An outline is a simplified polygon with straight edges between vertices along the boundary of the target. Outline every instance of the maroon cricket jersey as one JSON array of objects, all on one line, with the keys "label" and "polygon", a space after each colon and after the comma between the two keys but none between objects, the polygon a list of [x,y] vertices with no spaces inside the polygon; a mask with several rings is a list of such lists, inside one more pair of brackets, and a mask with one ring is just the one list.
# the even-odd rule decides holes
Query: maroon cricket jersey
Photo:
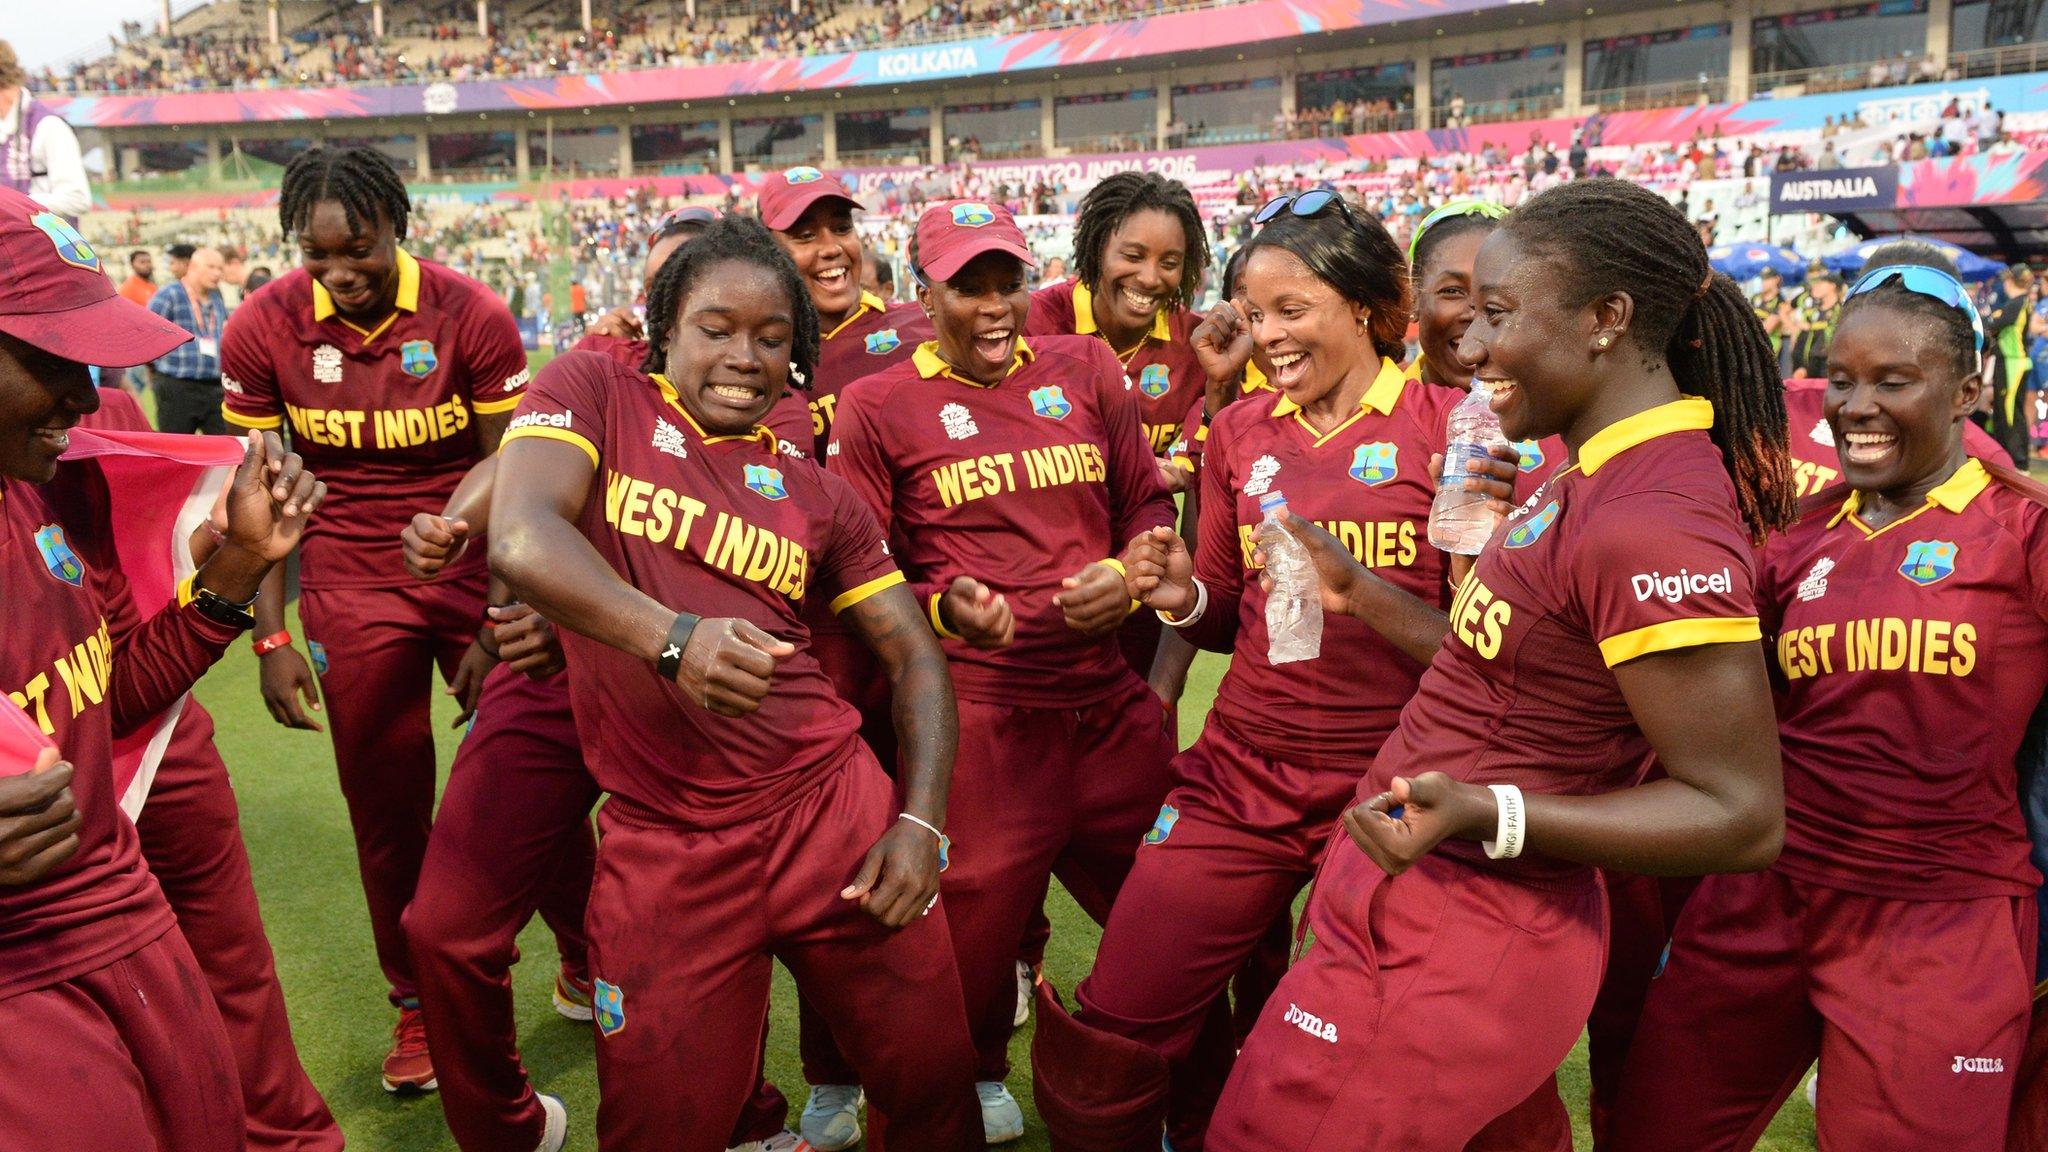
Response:
[{"label": "maroon cricket jersey", "polygon": [[704,617],[742,617],[798,649],[776,667],[770,694],[755,713],[739,719],[713,714],[639,658],[564,629],[572,703],[588,764],[601,787],[643,814],[695,828],[724,827],[781,808],[852,753],[860,715],[837,697],[809,650],[801,608],[815,585],[837,612],[902,581],[873,516],[844,482],[812,464],[785,456],[765,426],[748,434],[707,436],[683,409],[667,380],[634,372],[600,355],[571,352],[545,366],[505,438],[545,438],[583,449],[598,471],[577,525],[623,580],[666,605]]},{"label": "maroon cricket jersey", "polygon": [[[1640,656],[1710,644],[1756,642],[1761,636],[1753,592],[1753,550],[1718,449],[1708,433],[1714,417],[1708,401],[1686,397],[1618,421],[1588,439],[1574,463],[1558,470],[1498,528],[1452,601],[1449,632],[1357,795],[1362,801],[1387,789],[1392,777],[1439,770],[1465,782],[1515,784],[1528,793],[1595,794],[1631,785],[1651,750],[1617,684],[1612,668]],[[1529,854],[1496,865],[1529,877],[1577,875],[1582,866]],[[1490,867],[1477,842],[1460,841],[1439,849]]]},{"label": "maroon cricket jersey", "polygon": [[47,486],[0,480],[0,515],[5,521],[4,559],[0,559],[0,595],[17,625],[0,651],[0,683],[74,766],[71,791],[82,821],[76,853],[36,885],[0,887],[0,999],[77,976],[131,953],[164,933],[173,923],[172,912],[142,862],[135,827],[119,809],[112,771],[112,738],[157,717],[211,665],[240,632],[206,619],[190,606],[173,603],[147,621],[140,621],[113,552],[106,485],[96,464],[65,463]]},{"label": "maroon cricket jersey", "polygon": [[[1785,403],[1787,415],[1788,448],[1799,496],[1805,497],[1841,481],[1841,465],[1834,435],[1824,416],[1824,401],[1829,382],[1823,379],[1801,378],[1785,381]],[[2007,450],[1974,422],[1965,418],[1963,432],[1965,451],[1972,457],[2011,467],[2013,463]]]},{"label": "maroon cricket jersey", "polygon": [[1359,776],[1392,730],[1425,668],[1360,620],[1326,613],[1320,657],[1275,667],[1267,660],[1266,599],[1253,558],[1262,496],[1284,492],[1291,512],[1325,527],[1358,561],[1398,588],[1440,607],[1448,604],[1446,556],[1428,541],[1428,517],[1437,487],[1428,460],[1445,447],[1445,414],[1463,397],[1459,392],[1405,378],[1399,366],[1385,359],[1356,413],[1330,432],[1318,434],[1288,398],[1268,391],[1224,409],[1212,422],[1201,475],[1202,497],[1195,571],[1210,593],[1204,617],[1183,632],[1202,648],[1235,651],[1215,699],[1214,714],[1241,737],[1282,760],[1345,766]]},{"label": "maroon cricket jersey", "polygon": [[[1160,312],[1138,350],[1122,370],[1140,395],[1143,429],[1153,454],[1164,456],[1180,433],[1191,403],[1202,400],[1207,378],[1192,347],[1192,334],[1202,317],[1186,308]],[[1027,336],[1081,335],[1099,339],[1089,288],[1072,278],[1033,292],[1025,328]]]},{"label": "maroon cricket jersey", "polygon": [[[1108,346],[1094,337],[1054,336],[1020,340],[1010,374],[990,387],[953,374],[931,342],[921,346],[910,361],[853,384],[840,397],[827,467],[845,477],[881,518],[898,560],[943,639],[959,697],[1037,707],[1075,707],[1099,701],[1120,690],[1133,675],[1121,657],[1115,633],[1089,638],[1068,627],[1053,600],[1063,581],[1091,563],[1118,556],[1136,533],[1173,523],[1174,509],[1141,432],[1139,406]],[[1015,643],[999,651],[975,650],[940,627],[936,603],[956,576],[971,576],[1006,597],[1016,620]]]},{"label": "maroon cricket jersey", "polygon": [[822,460],[830,440],[838,398],[848,385],[909,359],[920,344],[933,338],[933,327],[918,305],[906,303],[892,306],[864,291],[856,310],[832,330],[822,333],[816,380],[811,382],[807,398],[812,431],[816,447],[812,458]]},{"label": "maroon cricket jersey", "polygon": [[[517,327],[506,306],[484,286],[438,264],[417,260],[400,249],[397,306],[392,316],[371,331],[358,328],[337,313],[327,292],[302,269],[292,270],[250,296],[229,320],[222,339],[224,418],[242,428],[277,429],[289,421],[294,448],[329,487],[327,499],[304,533],[301,581],[310,589],[397,587],[413,583],[392,543],[416,511],[441,508],[481,453],[474,417],[509,412],[516,406],[530,376]],[[483,565],[483,549],[473,549],[449,568],[452,575]]]},{"label": "maroon cricket jersey", "polygon": [[96,389],[101,404],[96,411],[81,418],[79,426],[94,430],[105,430],[154,432],[148,419],[135,399],[123,389],[103,386]]},{"label": "maroon cricket jersey", "polygon": [[[797,457],[813,458],[810,425],[810,411],[801,392],[785,391],[762,422],[774,433],[783,452]],[[632,340],[595,333],[582,336],[570,350],[604,355],[636,374],[641,374],[648,348],[646,340]]]},{"label": "maroon cricket jersey", "polygon": [[1941,900],[2032,895],[2042,879],[2029,860],[2014,763],[2024,730],[2048,680],[2048,509],[1996,481],[1973,457],[1930,494],[1924,507],[1873,530],[1858,517],[1859,493],[1840,490],[1804,500],[1800,522],[1765,545],[1757,588],[1782,685],[1779,700],[1788,828],[1778,868],[1801,880],[1879,897]]}]

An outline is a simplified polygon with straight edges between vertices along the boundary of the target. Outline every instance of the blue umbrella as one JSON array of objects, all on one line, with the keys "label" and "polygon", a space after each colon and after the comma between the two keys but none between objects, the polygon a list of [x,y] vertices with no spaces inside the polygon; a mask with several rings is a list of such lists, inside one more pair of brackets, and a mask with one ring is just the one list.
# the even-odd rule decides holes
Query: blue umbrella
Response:
[{"label": "blue umbrella", "polygon": [[1873,252],[1885,245],[1896,241],[1911,240],[1932,246],[1955,263],[1963,279],[1974,282],[1987,280],[2003,271],[2006,265],[1978,255],[1949,242],[1921,235],[1907,234],[1875,238],[1823,258],[1823,264],[1832,270],[1852,275],[1861,270]]},{"label": "blue umbrella", "polygon": [[1744,281],[1758,275],[1767,268],[1774,269],[1787,281],[1797,283],[1803,281],[1808,264],[1799,254],[1786,247],[1751,243],[1732,243],[1712,247],[1708,252],[1711,267],[1737,281]]}]

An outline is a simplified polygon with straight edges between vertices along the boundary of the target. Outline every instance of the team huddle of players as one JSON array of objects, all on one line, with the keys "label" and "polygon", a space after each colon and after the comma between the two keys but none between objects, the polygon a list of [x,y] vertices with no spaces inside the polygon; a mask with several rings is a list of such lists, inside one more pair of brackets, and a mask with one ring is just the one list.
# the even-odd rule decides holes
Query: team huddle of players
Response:
[{"label": "team huddle of players", "polygon": [[[893,307],[862,290],[855,198],[829,174],[797,167],[765,181],[755,218],[684,209],[656,225],[642,313],[617,312],[530,379],[511,318],[483,287],[405,252],[405,188],[374,151],[316,148],[286,170],[279,217],[303,264],[247,300],[221,341],[226,420],[254,434],[195,586],[254,620],[265,701],[282,724],[331,727],[381,963],[400,1017],[381,1076],[388,1091],[438,1089],[451,1132],[468,1152],[561,1148],[567,1113],[520,1065],[508,978],[519,930],[538,911],[561,945],[555,1007],[594,1026],[603,1149],[794,1147],[785,1097],[762,1076],[772,961],[796,977],[809,1146],[965,1150],[1023,1135],[1007,1052],[1031,985],[1035,1107],[1058,1150],[1570,1149],[1555,1069],[1590,1030],[1595,1140],[1612,1150],[1748,1149],[1817,1059],[1822,1148],[2048,1148],[2047,1028],[2034,1027],[2039,874],[2016,763],[2048,676],[2048,495],[1974,428],[1983,328],[1953,270],[1903,244],[1848,292],[1823,381],[1787,383],[1748,304],[1662,198],[1622,181],[1574,181],[1515,209],[1458,201],[1429,216],[1404,254],[1375,219],[1322,190],[1265,205],[1206,316],[1190,310],[1210,260],[1199,211],[1183,186],[1149,174],[1109,177],[1081,205],[1073,279],[1031,291],[1032,252],[1005,208],[953,201],[923,211],[910,252],[917,302]],[[69,1027],[135,965],[187,1002],[96,1013],[93,1077],[125,1083],[134,1141],[51,1139],[64,1099],[0,1081],[0,1147],[339,1148],[340,1136],[293,1054],[210,728],[167,754],[158,781],[189,780],[215,816],[133,836],[86,783],[97,748],[59,734],[90,853],[0,881],[0,1033]],[[1460,479],[1504,516],[1477,558],[1446,555],[1427,538],[1450,411],[1479,379],[1513,444]],[[1319,657],[1274,663],[1257,531],[1274,493],[1316,567],[1326,619]],[[189,682],[227,641],[195,592],[112,642],[150,678],[130,712]],[[1053,876],[1105,932],[1071,1008],[1037,973]],[[437,666],[472,720],[436,814],[428,689]],[[1232,654],[1198,739],[1177,751],[1178,698],[1197,649]],[[43,375],[127,350],[41,344],[0,317],[0,352],[41,347]],[[182,939],[135,859],[177,876],[196,843],[240,863],[165,887]],[[45,476],[10,467],[3,508],[33,535]],[[282,567],[301,525],[303,654],[285,627]],[[136,891],[86,897],[77,880],[112,868]],[[56,598],[31,549],[22,587]],[[12,686],[48,660],[7,655]]]}]

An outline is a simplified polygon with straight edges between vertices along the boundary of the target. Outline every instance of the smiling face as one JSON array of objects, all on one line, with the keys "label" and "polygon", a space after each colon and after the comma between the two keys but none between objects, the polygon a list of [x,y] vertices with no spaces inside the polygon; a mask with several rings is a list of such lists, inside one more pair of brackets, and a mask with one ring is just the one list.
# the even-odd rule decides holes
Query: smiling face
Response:
[{"label": "smiling face", "polygon": [[339,312],[350,320],[379,322],[395,307],[398,285],[397,240],[392,222],[380,217],[359,233],[351,229],[345,208],[340,201],[326,200],[314,205],[298,238],[303,268],[330,293]]},{"label": "smiling face", "polygon": [[1474,263],[1475,312],[1455,351],[1473,376],[1491,391],[1491,408],[1501,420],[1503,435],[1514,441],[1564,434],[1591,400],[1590,365],[1585,351],[1595,327],[1594,304],[1568,309],[1555,290],[1569,272],[1556,261],[1526,250],[1511,233],[1500,229],[1483,241]]},{"label": "smiling face", "polygon": [[1007,253],[992,250],[977,255],[949,280],[920,288],[919,296],[933,317],[941,356],[960,374],[980,383],[993,384],[1005,378],[1015,358],[1016,341],[1022,331],[1030,300],[1023,261]]},{"label": "smiling face", "polygon": [[1961,461],[1962,423],[1976,403],[1982,377],[1960,371],[1952,338],[1939,323],[1920,311],[1873,300],[1859,303],[1840,324],[1828,351],[1828,386],[1822,410],[1836,441],[1845,479],[1856,489],[1915,503]]},{"label": "smiling face", "polygon": [[1467,389],[1473,374],[1457,357],[1456,347],[1475,315],[1472,275],[1476,256],[1488,233],[1475,229],[1455,233],[1435,244],[1417,275],[1417,317],[1419,341],[1428,374],[1439,384]]},{"label": "smiling face", "polygon": [[680,302],[666,352],[666,374],[684,408],[710,435],[742,434],[761,421],[787,387],[795,333],[795,305],[774,272],[750,261],[726,260],[697,271],[693,285]]},{"label": "smiling face", "polygon": [[85,415],[98,410],[99,399],[86,366],[56,356],[6,334],[0,332],[0,475],[35,483],[45,483],[54,476],[59,458],[69,445],[68,432]]},{"label": "smiling face", "polygon": [[829,331],[859,305],[862,247],[854,226],[852,209],[842,201],[826,198],[815,203],[787,230],[775,233],[778,242],[791,257],[810,292],[824,330]]},{"label": "smiling face", "polygon": [[1379,361],[1363,329],[1368,313],[1364,306],[1347,299],[1334,286],[1315,275],[1299,257],[1277,246],[1260,246],[1248,258],[1242,278],[1254,348],[1270,366],[1272,384],[1299,406],[1306,407],[1326,396],[1352,374]]},{"label": "smiling face", "polygon": [[1149,329],[1160,310],[1174,306],[1181,288],[1189,243],[1178,217],[1162,209],[1145,209],[1133,213],[1104,241],[1099,282],[1090,287],[1094,295],[1093,307],[1098,328],[1116,337],[1136,338]]}]

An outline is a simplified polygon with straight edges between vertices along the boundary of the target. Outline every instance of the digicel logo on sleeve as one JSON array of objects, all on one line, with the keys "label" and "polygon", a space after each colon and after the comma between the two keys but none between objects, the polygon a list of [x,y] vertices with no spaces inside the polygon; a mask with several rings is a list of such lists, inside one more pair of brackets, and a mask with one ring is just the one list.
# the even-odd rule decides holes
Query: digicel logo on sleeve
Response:
[{"label": "digicel logo on sleeve", "polygon": [[1655,596],[1675,605],[1688,595],[1712,592],[1727,593],[1733,588],[1730,570],[1725,567],[1717,573],[1691,573],[1683,568],[1678,574],[1668,576],[1658,572],[1635,575],[1630,583],[1638,603],[1647,601]]}]

